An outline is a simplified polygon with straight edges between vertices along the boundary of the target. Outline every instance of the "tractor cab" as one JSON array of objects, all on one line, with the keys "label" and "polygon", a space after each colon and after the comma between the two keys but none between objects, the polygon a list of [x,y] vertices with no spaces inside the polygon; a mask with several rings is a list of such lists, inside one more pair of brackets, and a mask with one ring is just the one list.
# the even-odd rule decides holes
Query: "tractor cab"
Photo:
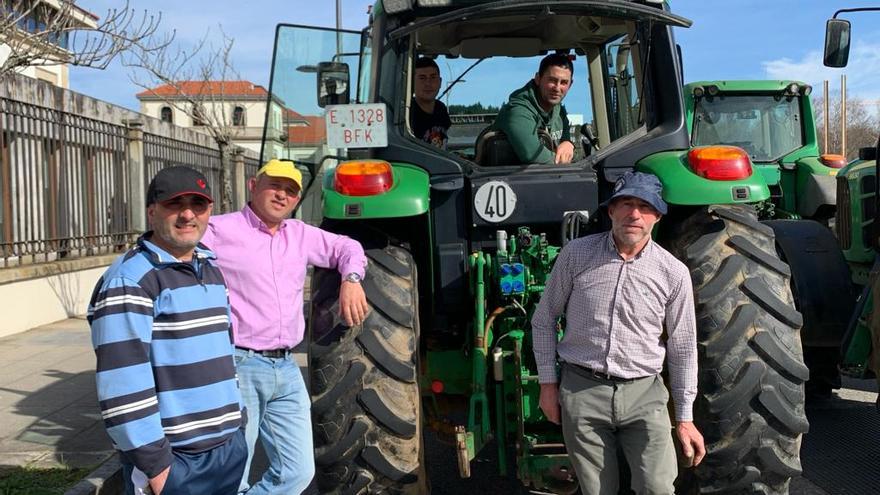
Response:
[{"label": "tractor cab", "polygon": [[721,80],[688,83],[684,88],[688,127],[692,146],[697,147],[716,145],[734,146],[743,150],[769,187],[774,211],[769,216],[776,218],[808,218],[832,225],[836,207],[835,175],[847,162],[839,155],[819,154],[814,113],[810,98],[812,87],[801,82],[788,80]]},{"label": "tractor cab", "polygon": [[[268,120],[261,158],[289,158],[309,165],[326,181],[340,156],[368,158],[413,165],[430,176],[430,197],[436,203],[435,222],[459,223],[456,236],[493,242],[495,230],[506,225],[527,225],[550,232],[555,241],[565,211],[581,211],[588,216],[597,212],[600,182],[612,183],[623,171],[632,169],[636,158],[663,149],[687,147],[681,110],[678,68],[669,26],[687,26],[690,22],[648,2],[567,1],[546,5],[534,2],[449,1],[437,7],[406,7],[407,2],[382,2],[372,11],[370,26],[360,33],[280,24],[277,31],[270,92],[278,101]],[[506,135],[488,131],[509,95],[535,77],[540,60],[549,53],[567,54],[574,66],[573,83],[564,101],[575,151],[573,163],[552,165],[523,162],[512,151]],[[410,122],[413,102],[415,61],[424,56],[435,60],[443,77],[439,98],[449,108],[452,124],[443,150],[414,135]],[[361,209],[333,195],[339,186],[327,182],[325,190],[341,207],[325,206],[324,216],[369,218],[388,215],[375,209],[378,198],[361,201]],[[382,105],[364,114],[346,112],[347,121],[338,120],[348,103]],[[318,217],[317,182],[303,213]],[[543,141],[550,150],[558,143],[558,136]],[[408,186],[395,182],[384,195]],[[461,246],[462,253],[479,246]],[[539,136],[546,136],[542,129],[534,129]]]},{"label": "tractor cab", "polygon": [[[498,470],[505,474],[510,450],[515,450],[515,473],[523,483],[543,492],[572,493],[578,491],[559,427],[547,421],[538,405],[538,380],[532,347],[530,321],[558,253],[567,241],[603,227],[600,205],[621,175],[634,169],[658,176],[669,208],[654,239],[690,268],[694,285],[702,373],[694,413],[711,453],[702,466],[682,478],[689,491],[723,492],[761,484],[780,494],[798,471],[797,453],[807,424],[803,411],[803,383],[808,377],[797,332],[803,323],[789,286],[792,271],[776,251],[774,228],[759,222],[772,209],[770,183],[743,151],[730,156],[716,146],[690,148],[679,52],[671,32],[691,22],[669,12],[667,2],[652,0],[382,0],[373,7],[368,27],[361,32],[287,25],[277,27],[262,158],[292,159],[316,178],[306,190],[301,218],[361,241],[370,262],[362,285],[373,310],[363,325],[347,328],[338,318],[339,273],[317,268],[311,281],[309,328],[312,406],[318,486],[322,493],[427,493],[422,430],[430,427],[450,443],[462,477],[470,477],[472,460],[492,442],[498,450]],[[538,164],[512,157],[510,139],[491,126],[508,96],[535,77],[541,58],[559,53],[573,62],[573,82],[564,100],[576,153],[571,164]],[[438,97],[450,110],[451,126],[445,148],[415,135],[411,121],[417,61],[426,57],[435,61],[443,79]],[[545,146],[552,149],[558,138],[551,134]]]}]

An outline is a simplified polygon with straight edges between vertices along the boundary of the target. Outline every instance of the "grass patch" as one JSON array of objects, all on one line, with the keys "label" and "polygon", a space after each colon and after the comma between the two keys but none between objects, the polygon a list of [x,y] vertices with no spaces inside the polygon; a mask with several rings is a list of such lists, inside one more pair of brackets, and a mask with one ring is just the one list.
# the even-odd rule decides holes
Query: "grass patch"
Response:
[{"label": "grass patch", "polygon": [[0,495],[61,495],[92,471],[88,468],[39,468],[24,466],[0,470]]}]

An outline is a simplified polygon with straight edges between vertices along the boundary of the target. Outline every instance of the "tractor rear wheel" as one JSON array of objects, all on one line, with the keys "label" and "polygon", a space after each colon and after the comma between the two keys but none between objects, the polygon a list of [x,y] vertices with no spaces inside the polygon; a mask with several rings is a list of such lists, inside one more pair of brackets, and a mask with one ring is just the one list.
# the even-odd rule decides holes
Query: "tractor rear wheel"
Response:
[{"label": "tractor rear wheel", "polygon": [[787,494],[790,479],[801,473],[799,454],[802,434],[809,430],[804,408],[804,383],[810,377],[804,361],[799,334],[803,321],[795,307],[789,283],[790,269],[777,256],[772,228],[760,223],[752,207],[719,205],[702,209],[677,226],[669,243],[672,252],[690,268],[693,281],[698,332],[699,390],[694,409],[695,422],[706,440],[707,457],[693,473],[681,477],[686,493],[741,494]]},{"label": "tractor rear wheel", "polygon": [[362,325],[348,328],[338,315],[339,274],[330,270],[316,269],[312,279],[311,342],[309,353],[317,486],[321,493],[344,494],[417,494],[425,491],[426,481],[423,463],[419,390],[417,378],[418,328],[418,303],[415,264],[408,251],[395,247],[367,251],[369,265],[362,283],[372,310]]}]

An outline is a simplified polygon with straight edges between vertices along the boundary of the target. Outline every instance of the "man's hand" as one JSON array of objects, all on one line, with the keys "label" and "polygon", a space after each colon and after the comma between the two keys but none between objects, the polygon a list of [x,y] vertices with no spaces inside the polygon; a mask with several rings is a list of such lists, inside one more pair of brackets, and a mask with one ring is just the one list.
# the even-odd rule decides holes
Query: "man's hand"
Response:
[{"label": "man's hand", "polygon": [[557,147],[555,154],[555,164],[567,164],[571,162],[573,158],[574,154],[574,146],[572,142],[566,141],[562,141]]},{"label": "man's hand", "polygon": [[539,405],[546,417],[551,423],[560,424],[560,407],[558,397],[558,387],[557,383],[547,383],[540,385]]},{"label": "man's hand", "polygon": [[149,486],[152,491],[155,495],[160,495],[165,485],[168,476],[170,472],[170,465],[161,472],[155,477],[149,479]]},{"label": "man's hand", "polygon": [[676,426],[676,434],[682,448],[682,453],[684,457],[684,467],[695,467],[701,463],[706,453],[703,437],[696,427],[693,422],[679,422]]},{"label": "man's hand", "polygon": [[360,283],[344,281],[340,285],[339,305],[340,315],[349,327],[361,324],[365,319],[370,310],[364,291]]}]

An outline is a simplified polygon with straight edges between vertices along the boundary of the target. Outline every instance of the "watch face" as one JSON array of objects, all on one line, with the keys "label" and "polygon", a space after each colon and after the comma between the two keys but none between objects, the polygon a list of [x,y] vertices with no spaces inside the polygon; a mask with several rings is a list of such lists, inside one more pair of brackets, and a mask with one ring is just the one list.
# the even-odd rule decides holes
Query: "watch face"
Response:
[{"label": "watch face", "polygon": [[346,275],[345,280],[354,283],[360,283],[362,279],[361,276],[356,273],[348,273],[350,274]]}]

